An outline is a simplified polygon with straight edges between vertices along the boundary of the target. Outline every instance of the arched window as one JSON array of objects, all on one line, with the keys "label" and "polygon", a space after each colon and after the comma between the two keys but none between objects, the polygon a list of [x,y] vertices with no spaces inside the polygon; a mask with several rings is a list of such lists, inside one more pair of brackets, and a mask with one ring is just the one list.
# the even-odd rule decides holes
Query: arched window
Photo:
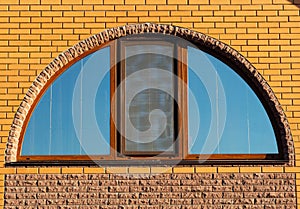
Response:
[{"label": "arched window", "polygon": [[[142,24],[133,28],[129,26],[100,33],[66,51],[51,63],[38,77],[30,89],[20,107],[13,124],[8,145],[7,162],[19,161],[86,160],[92,159],[106,162],[120,160],[164,160],[165,162],[175,160],[197,163],[201,160],[235,161],[252,160],[251,162],[266,160],[288,161],[292,153],[288,149],[288,142],[292,140],[287,122],[276,98],[265,81],[246,59],[226,45],[202,34],[171,26],[164,26],[152,24]],[[151,30],[158,30],[153,34]]]}]

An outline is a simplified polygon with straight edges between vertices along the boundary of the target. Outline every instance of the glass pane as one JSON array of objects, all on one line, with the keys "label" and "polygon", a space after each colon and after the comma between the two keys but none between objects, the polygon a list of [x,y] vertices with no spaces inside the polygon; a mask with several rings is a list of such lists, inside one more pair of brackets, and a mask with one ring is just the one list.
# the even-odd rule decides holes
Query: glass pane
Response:
[{"label": "glass pane", "polygon": [[[127,137],[125,141],[125,150],[131,152],[151,152],[174,151],[173,140],[174,142],[174,101],[172,97],[168,92],[173,92],[174,82],[172,78],[173,70],[173,45],[165,43],[161,45],[149,44],[144,44],[128,46],[125,47],[125,74],[126,78],[125,91],[125,107],[129,112],[129,122],[132,123],[132,126],[125,122],[125,126],[126,136],[130,135],[131,137]],[[129,91],[133,91],[136,90],[136,93],[133,98],[130,95]]]},{"label": "glass pane", "polygon": [[[188,46],[188,77],[189,93],[188,97],[189,101],[188,107],[189,147],[189,154],[255,154],[278,153],[278,150],[275,135],[270,120],[262,104],[254,92],[240,76],[228,66],[214,57],[204,52]],[[199,126],[194,125],[199,118]],[[198,116],[196,108],[199,112]]]},{"label": "glass pane", "polygon": [[107,155],[110,151],[110,77],[110,49],[107,47],[87,56],[74,64],[59,77],[54,81],[45,93],[34,110],[27,127],[23,142],[21,155]]}]

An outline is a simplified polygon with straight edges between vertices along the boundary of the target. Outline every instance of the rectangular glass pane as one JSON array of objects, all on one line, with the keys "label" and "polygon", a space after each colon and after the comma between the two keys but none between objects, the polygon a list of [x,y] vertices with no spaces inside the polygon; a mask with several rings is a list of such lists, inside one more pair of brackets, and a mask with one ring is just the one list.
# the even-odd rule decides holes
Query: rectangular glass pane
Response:
[{"label": "rectangular glass pane", "polygon": [[126,133],[125,146],[125,152],[144,152],[140,154],[150,152],[174,151],[174,101],[172,97],[169,93],[174,91],[174,82],[172,78],[174,65],[173,64],[173,55],[174,49],[173,45],[165,43],[161,45],[155,44],[148,44],[130,45],[125,47],[125,95],[125,111],[128,111],[128,120],[125,120],[125,129]]}]

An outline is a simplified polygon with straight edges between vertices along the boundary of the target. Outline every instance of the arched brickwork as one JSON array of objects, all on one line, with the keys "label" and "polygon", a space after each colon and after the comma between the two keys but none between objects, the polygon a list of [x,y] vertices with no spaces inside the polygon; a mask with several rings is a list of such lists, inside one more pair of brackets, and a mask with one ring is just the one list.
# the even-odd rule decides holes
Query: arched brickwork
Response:
[{"label": "arched brickwork", "polygon": [[6,154],[5,159],[6,163],[16,162],[19,143],[21,139],[21,132],[26,126],[25,122],[30,116],[29,112],[34,108],[34,100],[39,99],[42,91],[62,69],[69,65],[86,53],[93,50],[109,41],[133,34],[156,33],[176,36],[185,39],[189,41],[201,49],[207,51],[233,67],[256,91],[262,100],[271,118],[273,126],[283,152],[283,158],[289,166],[294,164],[294,148],[289,124],[282,108],[279,102],[271,88],[266,81],[248,60],[231,47],[213,38],[199,32],[193,31],[188,29],[170,25],[165,25],[150,23],[127,25],[106,30],[90,37],[80,42],[59,55],[41,72],[32,84],[20,105],[15,115],[11,128],[6,149]]}]

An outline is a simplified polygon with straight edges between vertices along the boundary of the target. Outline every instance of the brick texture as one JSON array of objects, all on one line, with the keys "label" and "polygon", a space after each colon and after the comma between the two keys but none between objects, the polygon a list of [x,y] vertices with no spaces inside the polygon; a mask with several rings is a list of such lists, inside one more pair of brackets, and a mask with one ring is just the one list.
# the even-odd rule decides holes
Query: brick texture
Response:
[{"label": "brick texture", "polygon": [[[170,208],[296,208],[296,195],[299,209],[300,205],[300,194],[295,192],[300,189],[300,95],[300,0],[226,0],[222,1],[210,0],[182,0],[178,1],[156,0],[51,0],[1,0],[0,5],[0,207],[11,208],[97,208]],[[79,42],[108,28],[144,22],[151,22],[181,26],[206,34],[229,45],[247,58],[270,85],[285,112],[291,128],[295,150],[295,167],[269,166],[235,166],[236,168],[209,167],[181,168],[167,169],[166,175],[140,176],[136,174],[129,176],[116,174],[135,170],[123,167],[112,169],[96,169],[80,168],[72,170],[59,167],[51,168],[5,168],[5,151],[12,122],[18,107],[36,76],[59,54]],[[150,172],[161,172],[161,168],[150,168]]]},{"label": "brick texture", "polygon": [[266,208],[296,208],[296,197],[295,174],[288,174],[282,173],[272,174],[260,173],[226,174],[212,174],[195,173],[191,174],[124,175],[116,174],[26,174],[21,174],[13,175],[9,174],[5,176],[5,208],[15,208],[16,204],[20,208],[31,208],[35,207],[46,208],[53,208],[57,206],[72,208],[147,208],[240,208],[253,208],[253,204],[257,208],[265,209]]}]

